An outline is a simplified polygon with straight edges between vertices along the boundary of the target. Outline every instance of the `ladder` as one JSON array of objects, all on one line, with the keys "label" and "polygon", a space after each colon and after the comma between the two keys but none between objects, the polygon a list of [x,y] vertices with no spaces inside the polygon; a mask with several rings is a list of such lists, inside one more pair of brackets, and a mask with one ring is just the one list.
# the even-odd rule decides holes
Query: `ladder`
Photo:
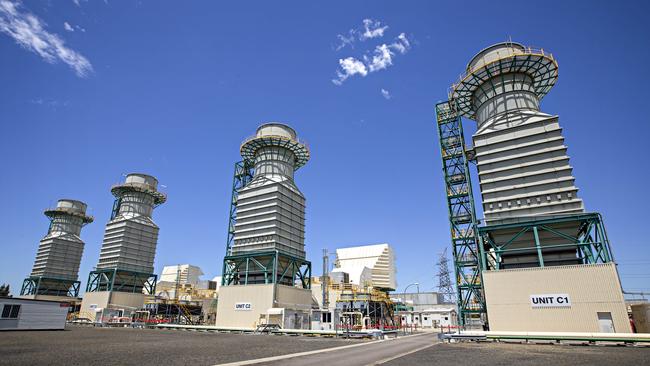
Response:
[{"label": "ladder", "polygon": [[229,219],[226,252],[226,256],[230,255],[234,239],[236,219],[236,214],[237,202],[239,190],[248,184],[252,180],[254,172],[252,164],[246,161],[240,161],[235,163],[231,199],[231,203],[229,213]]},{"label": "ladder", "polygon": [[456,282],[458,315],[459,325],[464,326],[475,324],[479,321],[485,322],[487,318],[486,309],[481,278],[481,269],[476,215],[468,163],[468,151],[465,145],[461,118],[458,114],[453,102],[446,101],[436,104],[436,113],[437,127],[440,144],[448,207]]}]

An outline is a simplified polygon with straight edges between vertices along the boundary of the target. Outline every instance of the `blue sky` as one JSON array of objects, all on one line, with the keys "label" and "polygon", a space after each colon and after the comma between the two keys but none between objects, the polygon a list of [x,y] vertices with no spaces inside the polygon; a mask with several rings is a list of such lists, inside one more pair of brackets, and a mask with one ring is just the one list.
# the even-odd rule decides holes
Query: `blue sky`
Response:
[{"label": "blue sky", "polygon": [[[297,183],[307,197],[307,253],[319,274],[321,248],[388,242],[396,249],[400,287],[418,281],[422,292],[434,288],[436,255],[449,245],[449,229],[433,110],[477,50],[508,39],[553,51],[560,65],[560,80],[542,103],[542,110],[560,117],[581,196],[589,211],[602,211],[625,289],[650,291],[650,248],[646,231],[649,123],[644,107],[649,99],[647,64],[650,54],[647,2],[537,2],[527,5],[520,1],[476,2],[309,2],[27,1],[13,5],[0,0],[0,148],[2,207],[0,211],[0,282],[10,282],[15,293],[31,270],[39,240],[46,234],[48,223],[41,211],[63,197],[85,200],[96,220],[81,232],[86,245],[79,275],[83,287],[97,259],[113,199],[108,189],[130,171],[145,172],[158,177],[170,199],[153,214],[161,229],[156,259],[156,272],[164,265],[187,263],[199,265],[209,278],[220,273],[224,251],[233,165],[238,159],[239,144],[266,120],[290,123],[311,146],[312,160],[296,174]],[[466,121],[469,132],[475,123]]]}]

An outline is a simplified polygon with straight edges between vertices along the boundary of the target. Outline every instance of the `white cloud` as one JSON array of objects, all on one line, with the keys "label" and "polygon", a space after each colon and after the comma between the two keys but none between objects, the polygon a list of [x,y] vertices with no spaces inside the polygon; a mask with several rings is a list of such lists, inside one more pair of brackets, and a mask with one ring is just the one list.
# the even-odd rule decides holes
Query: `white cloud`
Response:
[{"label": "white cloud", "polygon": [[69,32],[74,32],[74,28],[69,24],[70,23],[64,22],[64,29]]},{"label": "white cloud", "polygon": [[345,59],[339,59],[339,65],[342,70],[337,70],[337,78],[331,81],[336,85],[340,85],[351,76],[358,74],[365,77],[368,73],[372,73],[383,70],[393,65],[393,60],[396,54],[404,55],[411,49],[411,43],[404,33],[400,33],[393,42],[388,44],[384,43],[376,46],[373,50],[372,56],[365,54],[362,61],[353,57],[349,57]]},{"label": "white cloud", "polygon": [[382,88],[381,89],[381,93],[384,98],[388,100],[392,98],[392,97],[389,91]]},{"label": "white cloud", "polygon": [[368,67],[371,72],[375,72],[386,68],[392,65],[392,59],[393,53],[385,43],[376,47],[373,55],[371,60],[367,57],[363,57],[368,63]]},{"label": "white cloud", "polygon": [[57,35],[49,32],[44,29],[45,23],[39,18],[33,14],[22,9],[20,3],[14,3],[7,0],[0,0],[0,32],[4,32],[15,40],[20,46],[40,56],[46,61],[50,63],[54,63],[61,61],[70,66],[78,76],[84,77],[93,71],[91,63],[82,55],[73,50],[66,47],[64,41]]},{"label": "white cloud", "polygon": [[364,58],[368,64],[368,68],[370,72],[376,72],[387,68],[393,64],[393,56],[396,54],[391,50],[395,50],[401,54],[405,54],[410,48],[410,43],[403,32],[402,32],[392,44],[382,44],[375,47],[374,54],[371,60],[365,55]]},{"label": "white cloud", "polygon": [[352,76],[358,74],[365,77],[369,73],[364,63],[359,60],[352,57],[349,57],[345,59],[339,59],[339,64],[342,70],[337,70],[337,79],[333,79],[332,82],[337,85],[341,85],[343,81]]},{"label": "white cloud", "polygon": [[397,38],[397,40],[391,44],[391,48],[396,49],[399,53],[404,54],[410,49],[410,43],[404,33],[401,33]]},{"label": "white cloud", "polygon": [[349,30],[346,35],[340,34],[337,35],[339,42],[335,48],[336,52],[348,46],[354,49],[354,44],[357,38],[362,41],[383,36],[388,26],[381,26],[381,21],[370,19],[363,19],[363,28],[354,28]]},{"label": "white cloud", "polygon": [[341,34],[337,35],[337,37],[340,41],[338,46],[336,47],[336,51],[340,50],[348,45],[352,48],[354,48],[355,36],[355,32],[354,30],[350,30],[348,34],[348,36],[341,35]]},{"label": "white cloud", "polygon": [[388,26],[381,27],[381,22],[376,20],[368,19],[364,19],[363,22],[364,28],[364,32],[359,36],[360,40],[370,39],[380,37],[382,37],[386,29],[388,29]]}]

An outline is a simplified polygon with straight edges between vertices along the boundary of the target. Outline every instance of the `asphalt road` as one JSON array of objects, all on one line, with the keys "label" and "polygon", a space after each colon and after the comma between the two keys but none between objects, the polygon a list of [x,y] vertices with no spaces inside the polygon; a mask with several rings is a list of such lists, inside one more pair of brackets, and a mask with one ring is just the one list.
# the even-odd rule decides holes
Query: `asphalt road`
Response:
[{"label": "asphalt road", "polygon": [[354,344],[367,341],[285,336],[196,332],[172,330],[117,328],[71,327],[64,331],[22,331],[0,332],[0,365],[144,365],[194,365],[199,366],[216,364]]},{"label": "asphalt road", "polygon": [[202,366],[247,361],[268,357],[315,351],[330,348],[337,348],[332,351],[266,362],[256,362],[255,365],[310,365],[325,366],[348,365],[382,365],[395,366],[428,365],[515,365],[522,366],[541,365],[545,366],[564,365],[576,366],[589,365],[650,365],[650,347],[544,345],[493,343],[438,343],[435,333],[378,342],[293,336],[259,335],[120,328],[82,328],[72,327],[65,331],[36,331],[0,332],[0,365],[164,365],[189,365]]},{"label": "asphalt road", "polygon": [[342,366],[369,365],[385,362],[392,359],[401,357],[408,353],[434,346],[437,341],[437,335],[432,333],[427,333],[419,335],[389,339],[382,341],[344,349],[340,349],[311,355],[285,359],[270,362],[256,363],[256,365],[262,366],[281,365],[285,366],[312,365]]},{"label": "asphalt road", "polygon": [[551,345],[494,343],[489,343],[441,343],[427,349],[407,355],[386,363],[385,366],[440,365],[468,366],[485,365],[549,366],[562,365],[579,366],[650,365],[650,347]]}]

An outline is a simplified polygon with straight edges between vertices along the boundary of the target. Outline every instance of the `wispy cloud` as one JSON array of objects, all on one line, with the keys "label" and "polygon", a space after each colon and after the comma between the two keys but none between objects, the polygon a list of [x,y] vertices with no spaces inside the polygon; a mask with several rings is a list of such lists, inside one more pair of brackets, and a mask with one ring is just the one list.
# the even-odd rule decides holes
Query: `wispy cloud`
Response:
[{"label": "wispy cloud", "polygon": [[365,77],[368,73],[368,71],[364,63],[359,60],[352,57],[349,57],[345,59],[339,59],[340,70],[337,70],[337,79],[333,79],[332,82],[338,85],[340,85],[348,78],[354,75],[358,74]]},{"label": "wispy cloud", "polygon": [[386,29],[388,29],[388,26],[381,26],[381,22],[376,20],[368,19],[364,19],[363,22],[364,27],[364,31],[360,37],[361,40],[370,39],[378,37],[382,37]]},{"label": "wispy cloud", "polygon": [[60,107],[66,107],[69,105],[69,101],[63,101],[63,102],[56,100],[48,98],[39,98],[41,97],[34,99],[30,100],[30,103],[41,106],[49,107],[53,109],[56,109]]},{"label": "wispy cloud", "polygon": [[389,91],[385,89],[381,88],[381,93],[384,98],[388,100],[392,98],[392,97]]},{"label": "wispy cloud", "polygon": [[354,48],[354,44],[356,36],[355,35],[355,30],[349,30],[347,37],[346,35],[338,34],[337,37],[339,39],[339,43],[336,47],[336,51],[338,51],[345,47],[349,45],[352,48]]},{"label": "wispy cloud", "polygon": [[357,40],[362,41],[383,36],[385,31],[388,29],[388,26],[382,26],[381,21],[370,19],[363,19],[363,25],[362,27],[350,29],[346,34],[338,34],[336,38],[340,41],[334,50],[338,51],[348,46],[354,49],[354,45]]},{"label": "wispy cloud", "polygon": [[374,54],[371,59],[364,55],[364,60],[367,62],[370,72],[376,72],[387,68],[393,64],[393,56],[395,55],[394,50],[401,54],[405,54],[410,48],[410,43],[403,32],[401,33],[393,43],[387,44],[382,44],[375,47]]},{"label": "wispy cloud", "polygon": [[42,20],[33,14],[23,9],[21,3],[16,3],[6,0],[0,0],[0,32],[5,33],[14,39],[19,45],[28,50],[35,53],[51,64],[61,61],[70,66],[78,76],[85,77],[93,71],[92,65],[84,56],[65,46],[65,43],[58,35],[51,33],[44,29],[46,25]]},{"label": "wispy cloud", "polygon": [[86,32],[86,29],[78,25],[73,25],[75,26],[70,25],[68,22],[64,22],[64,29],[69,32],[74,32],[77,30],[82,32]]},{"label": "wispy cloud", "polygon": [[393,59],[396,54],[406,54],[410,49],[411,45],[405,34],[401,33],[393,42],[388,44],[384,43],[376,46],[371,55],[367,54],[363,56],[363,61],[353,57],[349,57],[345,59],[340,59],[339,64],[340,68],[337,72],[337,78],[332,80],[333,84],[340,85],[350,77],[358,74],[364,77],[368,74],[383,70],[393,65]]}]

